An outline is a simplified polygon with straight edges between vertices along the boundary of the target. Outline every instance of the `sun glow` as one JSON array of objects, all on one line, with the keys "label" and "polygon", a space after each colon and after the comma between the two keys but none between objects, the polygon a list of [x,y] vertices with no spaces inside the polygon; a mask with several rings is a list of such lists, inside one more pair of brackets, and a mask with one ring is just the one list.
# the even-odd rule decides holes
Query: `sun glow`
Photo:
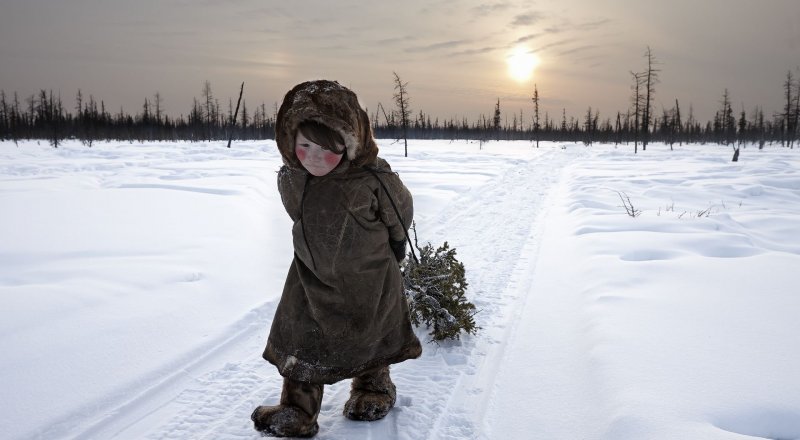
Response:
[{"label": "sun glow", "polygon": [[508,56],[506,60],[508,67],[508,73],[513,79],[519,82],[524,82],[530,79],[535,69],[540,62],[538,56],[525,47],[516,47],[512,54]]}]

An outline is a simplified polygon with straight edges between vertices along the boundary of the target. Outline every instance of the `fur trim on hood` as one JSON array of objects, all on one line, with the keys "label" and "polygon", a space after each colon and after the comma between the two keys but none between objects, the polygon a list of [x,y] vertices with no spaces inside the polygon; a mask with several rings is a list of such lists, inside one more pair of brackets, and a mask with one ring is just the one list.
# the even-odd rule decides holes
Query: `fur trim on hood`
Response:
[{"label": "fur trim on hood", "polygon": [[316,80],[298,84],[286,94],[277,115],[275,139],[285,164],[291,168],[303,169],[295,154],[295,138],[298,125],[303,121],[312,120],[323,124],[340,133],[345,142],[347,157],[351,167],[361,167],[367,165],[374,165],[378,152],[378,148],[373,138],[368,116],[360,106],[355,93],[335,81],[323,80]]}]

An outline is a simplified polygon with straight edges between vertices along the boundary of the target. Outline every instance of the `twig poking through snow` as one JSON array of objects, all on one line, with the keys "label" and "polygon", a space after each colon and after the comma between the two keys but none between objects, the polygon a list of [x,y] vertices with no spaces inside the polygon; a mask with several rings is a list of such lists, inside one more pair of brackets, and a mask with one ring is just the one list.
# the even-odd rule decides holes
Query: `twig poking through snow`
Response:
[{"label": "twig poking through snow", "polygon": [[627,194],[616,191],[619,196],[628,215],[634,218],[641,214],[641,210],[636,209],[633,205],[630,199]]}]

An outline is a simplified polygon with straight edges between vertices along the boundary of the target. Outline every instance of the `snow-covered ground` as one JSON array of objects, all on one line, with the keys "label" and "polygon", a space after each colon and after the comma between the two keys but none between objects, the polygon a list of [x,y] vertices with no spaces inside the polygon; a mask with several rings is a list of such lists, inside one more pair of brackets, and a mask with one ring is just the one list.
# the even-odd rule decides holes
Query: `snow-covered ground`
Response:
[{"label": "snow-covered ground", "polygon": [[[739,163],[731,163],[729,147],[652,145],[635,156],[630,146],[543,143],[538,150],[523,142],[411,141],[406,159],[399,144],[381,140],[381,151],[414,194],[419,240],[451,243],[466,266],[470,298],[479,307],[480,334],[442,345],[426,344],[422,358],[395,366],[391,371],[398,388],[398,406],[385,420],[369,423],[351,422],[340,414],[350,388],[346,381],[325,388],[319,439],[800,439],[800,154],[799,150],[745,148]],[[292,255],[289,221],[274,185],[280,158],[272,141],[237,143],[227,150],[222,143],[66,144],[56,151],[43,142],[0,143],[0,438],[5,439],[258,439],[248,416],[256,405],[277,402],[282,378],[260,356]],[[642,213],[627,216],[622,197]]]}]

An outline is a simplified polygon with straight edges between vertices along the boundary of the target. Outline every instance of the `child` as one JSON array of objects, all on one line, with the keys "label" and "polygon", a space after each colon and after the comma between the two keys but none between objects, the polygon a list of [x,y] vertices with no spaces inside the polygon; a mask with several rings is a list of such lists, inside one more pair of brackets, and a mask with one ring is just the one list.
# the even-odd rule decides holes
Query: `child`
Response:
[{"label": "child", "polygon": [[412,329],[398,264],[404,258],[406,231],[414,215],[411,194],[386,162],[378,157],[367,114],[361,108],[354,93],[336,82],[320,80],[299,84],[286,94],[277,116],[276,141],[284,163],[278,174],[278,188],[284,205],[293,222],[294,256],[274,318],[263,357],[277,367],[284,379],[280,405],[257,407],[251,417],[257,430],[276,436],[310,437],[316,434],[324,384],[331,384],[347,378],[353,378],[350,398],[344,406],[344,415],[350,419],[370,421],[383,418],[394,405],[396,397],[395,387],[389,376],[389,365],[418,357],[422,348]]}]

